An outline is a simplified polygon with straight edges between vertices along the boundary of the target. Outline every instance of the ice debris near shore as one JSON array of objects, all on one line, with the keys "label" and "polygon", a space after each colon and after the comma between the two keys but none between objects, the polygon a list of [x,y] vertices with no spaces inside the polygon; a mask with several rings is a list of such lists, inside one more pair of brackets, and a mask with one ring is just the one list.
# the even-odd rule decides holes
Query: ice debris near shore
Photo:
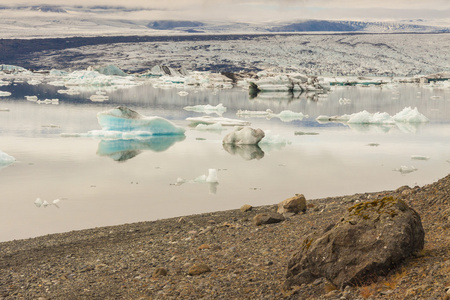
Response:
[{"label": "ice debris near shore", "polygon": [[393,116],[391,116],[385,112],[370,113],[364,110],[360,112],[348,115],[336,116],[330,116],[320,115],[315,119],[319,122],[341,122],[351,124],[377,124],[394,125],[397,123],[425,123],[429,121],[425,116],[418,111],[417,107],[413,109],[410,107],[405,107],[403,110]]},{"label": "ice debris near shore", "polygon": [[4,168],[14,163],[17,160],[12,156],[11,156],[4,152],[0,150],[0,169]]},{"label": "ice debris near shore", "polygon": [[176,125],[170,121],[161,117],[153,116],[151,117],[142,115],[133,110],[123,106],[119,106],[115,108],[97,113],[97,118],[100,125],[104,131],[111,131],[128,132],[132,131],[145,132],[149,135],[184,135],[185,129]]},{"label": "ice debris near shore", "polygon": [[223,140],[223,144],[246,145],[256,145],[264,138],[265,134],[261,129],[255,129],[248,127],[238,127],[232,132],[226,135]]},{"label": "ice debris near shore", "polygon": [[411,173],[417,171],[418,169],[413,166],[403,166],[403,165],[398,168],[397,168],[392,171],[396,171],[402,174],[403,175]]},{"label": "ice debris near shore", "polygon": [[227,108],[222,105],[224,104],[220,103],[215,106],[213,106],[209,104],[203,105],[187,106],[183,108],[184,110],[197,112],[202,113],[210,114],[214,113],[220,116],[225,112],[226,112]]},{"label": "ice debris near shore", "polygon": [[219,184],[218,175],[218,170],[216,169],[210,168],[212,169],[208,169],[208,175],[201,175],[191,180],[186,180],[182,178],[177,178],[176,184],[172,184],[179,186],[185,183],[198,183],[203,184],[208,183],[210,188],[210,193],[212,194],[216,194],[217,192],[217,185]]}]

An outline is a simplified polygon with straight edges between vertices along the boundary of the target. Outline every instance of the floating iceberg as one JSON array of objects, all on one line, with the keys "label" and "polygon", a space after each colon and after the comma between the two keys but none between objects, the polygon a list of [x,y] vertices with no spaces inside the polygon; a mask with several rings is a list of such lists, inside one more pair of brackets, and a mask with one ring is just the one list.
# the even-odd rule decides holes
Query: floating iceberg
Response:
[{"label": "floating iceberg", "polygon": [[15,158],[14,157],[9,155],[5,153],[0,150],[0,169],[4,168],[10,165],[15,162]]},{"label": "floating iceberg", "polygon": [[97,113],[97,118],[99,123],[103,130],[110,131],[118,131],[122,132],[137,131],[143,131],[150,135],[184,135],[185,129],[176,125],[167,119],[155,116],[152,117],[144,116],[135,111],[123,106],[119,106],[110,110]]},{"label": "floating iceberg", "polygon": [[219,183],[218,176],[217,174],[218,170],[216,169],[208,169],[208,175],[203,175],[199,176],[192,180],[186,181],[185,179],[181,178],[177,178],[177,181],[175,185],[179,186],[187,182],[190,183],[200,183],[202,184],[207,183],[209,184],[210,194],[216,194],[217,192],[217,187]]},{"label": "floating iceberg", "polygon": [[217,123],[213,124],[209,124],[211,125],[203,124],[198,124],[195,128],[196,130],[203,131],[213,131],[220,132],[226,129],[221,125],[223,124],[220,123]]},{"label": "floating iceberg", "polygon": [[8,81],[4,81],[0,79],[0,86],[6,86],[10,85],[10,82]]},{"label": "floating iceberg", "polygon": [[191,122],[191,123],[195,125],[200,124],[214,124],[219,123],[223,125],[221,126],[248,126],[252,123],[245,121],[220,117],[203,116],[201,117],[194,117],[186,118],[186,120]]},{"label": "floating iceberg", "polygon": [[207,104],[208,105],[203,105],[187,106],[183,108],[188,111],[192,111],[209,114],[214,113],[218,114],[220,117],[225,111],[226,113],[227,108],[223,106],[224,105],[220,103],[219,105],[214,106]]},{"label": "floating iceberg", "polygon": [[248,127],[238,127],[232,132],[226,135],[223,140],[223,144],[247,145],[256,145],[263,139],[265,135],[263,131],[260,129],[255,129]]},{"label": "floating iceberg", "polygon": [[11,96],[11,93],[6,91],[0,91],[0,97],[6,97]]},{"label": "floating iceberg", "polygon": [[417,169],[413,166],[407,167],[409,166],[402,166],[396,169],[394,169],[394,171],[400,172],[402,175],[410,173],[417,171]]},{"label": "floating iceberg", "polygon": [[35,102],[36,101],[38,100],[38,97],[36,96],[25,96],[26,100]]},{"label": "floating iceberg", "polygon": [[393,116],[393,118],[396,122],[411,123],[425,123],[429,121],[423,114],[419,113],[417,108],[416,106],[413,110],[411,107],[405,107],[402,111]]},{"label": "floating iceberg", "polygon": [[26,74],[32,74],[32,72],[22,67],[13,65],[9,65],[1,64],[0,67],[0,72],[2,72],[6,74],[19,74],[17,73]]},{"label": "floating iceberg", "polygon": [[57,204],[60,202],[60,199],[56,199],[54,200],[50,203],[46,200],[41,200],[40,198],[36,198],[36,200],[34,202],[35,206],[39,208],[40,207],[44,207],[44,208],[50,205],[53,205],[59,208]]},{"label": "floating iceberg", "polygon": [[265,132],[265,136],[259,143],[259,145],[264,152],[270,152],[274,150],[279,150],[285,147],[286,145],[291,144],[291,141],[290,141],[286,138],[280,135],[274,134],[272,134],[270,130],[266,130]]},{"label": "floating iceberg", "polygon": [[418,112],[417,108],[405,107],[403,110],[392,117],[388,113],[384,112],[381,113],[379,112],[373,114],[366,111],[365,110],[360,112],[348,115],[336,116],[332,116],[320,115],[315,119],[319,122],[326,122],[333,121],[346,123],[353,124],[377,124],[394,125],[398,123],[425,123],[429,121],[425,116]]},{"label": "floating iceberg", "polygon": [[86,69],[89,71],[96,71],[101,74],[106,75],[125,76],[129,75],[115,65],[107,65],[105,66],[91,66]]},{"label": "floating iceberg", "polygon": [[107,101],[109,100],[109,96],[105,95],[97,94],[93,95],[91,95],[89,99],[93,102],[102,102]]},{"label": "floating iceberg", "polygon": [[236,115],[242,117],[269,117],[272,113],[273,115],[273,111],[269,109],[265,110],[267,111],[256,111],[242,110],[238,110],[236,114]]}]

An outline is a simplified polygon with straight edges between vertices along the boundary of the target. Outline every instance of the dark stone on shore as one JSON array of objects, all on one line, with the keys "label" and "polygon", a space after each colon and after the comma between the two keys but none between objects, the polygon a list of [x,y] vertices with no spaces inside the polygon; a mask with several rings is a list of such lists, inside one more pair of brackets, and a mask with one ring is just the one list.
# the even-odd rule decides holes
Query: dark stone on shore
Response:
[{"label": "dark stone on shore", "polygon": [[289,260],[286,278],[286,287],[299,286],[304,283],[309,283],[320,277],[324,277],[338,287],[343,288],[348,285],[364,284],[379,275],[386,274],[404,259],[424,248],[424,232],[420,216],[403,201],[390,197],[386,197],[377,200],[360,203],[350,207],[342,219],[331,229],[320,235],[309,235],[304,239],[300,250]]},{"label": "dark stone on shore", "polygon": [[281,222],[285,220],[285,217],[282,215],[278,213],[274,212],[271,212],[267,213],[262,213],[255,216],[253,220],[254,224],[258,226],[261,225],[266,224],[270,224],[277,223]]}]

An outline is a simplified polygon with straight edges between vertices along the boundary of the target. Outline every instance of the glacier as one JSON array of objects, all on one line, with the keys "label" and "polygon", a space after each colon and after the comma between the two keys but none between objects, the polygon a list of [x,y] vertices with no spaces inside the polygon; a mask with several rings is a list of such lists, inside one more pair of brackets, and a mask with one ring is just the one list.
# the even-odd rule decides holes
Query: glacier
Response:
[{"label": "glacier", "polygon": [[151,117],[142,115],[133,110],[123,106],[119,106],[115,108],[97,113],[97,118],[100,125],[104,131],[111,131],[128,132],[132,131],[145,132],[149,135],[184,135],[185,129],[176,125],[167,119],[155,116]]}]

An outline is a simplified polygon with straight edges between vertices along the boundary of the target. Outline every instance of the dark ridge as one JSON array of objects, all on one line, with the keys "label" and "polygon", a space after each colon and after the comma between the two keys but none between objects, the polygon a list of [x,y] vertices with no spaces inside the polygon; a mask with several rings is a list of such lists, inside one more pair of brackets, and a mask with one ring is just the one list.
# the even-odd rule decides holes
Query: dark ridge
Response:
[{"label": "dark ridge", "polygon": [[205,24],[201,22],[191,21],[184,21],[164,20],[156,20],[148,23],[147,26],[148,28],[160,30],[169,30],[182,27],[182,28],[191,27],[197,27],[204,26]]}]

